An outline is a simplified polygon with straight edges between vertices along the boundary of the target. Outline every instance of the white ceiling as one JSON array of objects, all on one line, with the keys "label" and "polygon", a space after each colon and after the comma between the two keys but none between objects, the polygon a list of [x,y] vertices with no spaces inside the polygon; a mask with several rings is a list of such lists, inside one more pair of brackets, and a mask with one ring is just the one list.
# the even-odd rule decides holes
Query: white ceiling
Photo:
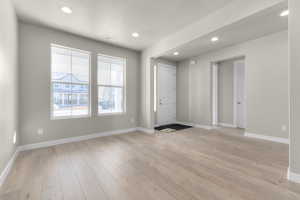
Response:
[{"label": "white ceiling", "polygon": [[[261,37],[270,34],[289,29],[288,28],[288,17],[279,17],[280,13],[288,7],[287,3],[282,3],[275,6],[257,13],[238,22],[222,28],[213,33],[197,39],[178,48],[171,51],[165,53],[162,57],[166,59],[174,61],[178,61],[190,58],[207,52],[212,51],[243,42]],[[221,39],[217,43],[213,43],[210,41],[213,36],[217,36]],[[174,56],[173,54],[176,50],[181,54],[178,56]]]},{"label": "white ceiling", "polygon": [[[48,26],[95,39],[138,50],[148,47],[161,39],[202,18],[233,1],[234,0],[13,0],[19,18],[23,20]],[[60,8],[65,5],[71,7],[73,11],[72,15],[67,15],[61,12]],[[140,33],[140,38],[131,38],[131,32],[136,32]]]}]

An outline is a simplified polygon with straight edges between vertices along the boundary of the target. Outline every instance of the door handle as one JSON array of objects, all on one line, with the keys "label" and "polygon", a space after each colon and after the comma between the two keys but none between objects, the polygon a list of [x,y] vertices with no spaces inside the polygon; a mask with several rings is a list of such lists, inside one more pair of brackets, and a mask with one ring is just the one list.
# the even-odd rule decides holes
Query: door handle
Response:
[{"label": "door handle", "polygon": [[160,98],[159,103],[161,106],[162,104],[162,100]]},{"label": "door handle", "polygon": [[237,102],[237,104],[241,104],[241,102]]}]

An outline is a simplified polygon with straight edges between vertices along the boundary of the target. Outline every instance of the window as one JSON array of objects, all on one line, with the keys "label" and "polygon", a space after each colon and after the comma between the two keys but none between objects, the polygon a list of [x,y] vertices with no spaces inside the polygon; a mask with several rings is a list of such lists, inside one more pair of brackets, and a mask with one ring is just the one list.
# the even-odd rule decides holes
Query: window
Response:
[{"label": "window", "polygon": [[126,63],[126,59],[122,58],[115,57],[103,55],[98,55],[98,69],[97,74],[98,96],[98,114],[110,114],[121,113],[125,112],[125,81]]},{"label": "window", "polygon": [[55,119],[56,118],[69,118],[76,117],[89,116],[90,114],[90,53],[88,52],[56,45],[51,45],[51,117]]}]

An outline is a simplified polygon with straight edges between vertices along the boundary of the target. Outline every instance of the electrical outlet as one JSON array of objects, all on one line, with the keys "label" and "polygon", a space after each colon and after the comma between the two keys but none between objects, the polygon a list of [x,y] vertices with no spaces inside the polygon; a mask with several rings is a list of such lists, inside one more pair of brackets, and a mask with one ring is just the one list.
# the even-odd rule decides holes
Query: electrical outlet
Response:
[{"label": "electrical outlet", "polygon": [[281,130],[284,132],[288,131],[287,130],[287,126],[286,125],[282,125]]},{"label": "electrical outlet", "polygon": [[39,128],[37,131],[38,135],[43,135],[44,133],[44,132],[43,128]]}]

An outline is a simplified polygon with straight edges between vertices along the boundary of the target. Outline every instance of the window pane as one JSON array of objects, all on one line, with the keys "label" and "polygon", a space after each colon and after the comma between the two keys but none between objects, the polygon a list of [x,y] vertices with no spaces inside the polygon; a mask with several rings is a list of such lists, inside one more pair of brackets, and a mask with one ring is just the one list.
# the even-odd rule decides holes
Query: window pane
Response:
[{"label": "window pane", "polygon": [[102,85],[119,86],[123,86],[124,79],[124,75],[125,59],[121,58],[108,56],[102,55],[98,55],[98,85]]},{"label": "window pane", "polygon": [[111,113],[120,113],[124,111],[124,79],[125,63],[125,59],[116,57],[102,55],[98,55],[98,75],[97,73],[98,81],[98,114]]},{"label": "window pane", "polygon": [[65,47],[61,47],[53,45],[51,46],[52,60],[51,70],[52,80],[52,111],[53,109],[52,116],[55,117],[68,117],[84,115],[88,115],[90,103],[89,102],[89,94],[90,86],[89,88],[90,76],[90,53]]},{"label": "window pane", "polygon": [[109,87],[105,87],[99,86],[98,89],[98,112],[101,113],[110,113],[112,109],[113,105],[112,106],[111,95],[111,88]]},{"label": "window pane", "polygon": [[123,89],[121,88],[111,88],[112,91],[111,92],[112,111],[112,112],[117,113],[123,112]]},{"label": "window pane", "polygon": [[89,75],[90,55],[86,53],[84,53],[72,51],[72,83],[89,83]]},{"label": "window pane", "polygon": [[89,97],[88,93],[89,89],[89,85],[85,85],[73,84],[72,87],[72,114],[73,116],[84,115],[88,115],[89,113]]},{"label": "window pane", "polygon": [[110,63],[106,63],[106,62],[99,61],[98,64],[98,84],[105,85],[111,85],[110,76]]},{"label": "window pane", "polygon": [[123,65],[117,64],[112,64],[111,67],[111,85],[116,86],[123,86]]},{"label": "window pane", "polygon": [[71,76],[70,78],[71,72],[71,51],[68,50],[63,48],[53,47],[51,48],[52,54],[51,59],[52,64],[51,68],[52,76],[52,81],[63,82],[71,82]]},{"label": "window pane", "polygon": [[53,105],[52,109],[53,115],[54,117],[58,117],[71,116],[72,111],[71,113],[72,108],[71,103],[71,85],[69,84],[53,83],[52,86],[52,93]]},{"label": "window pane", "polygon": [[98,112],[102,114],[105,113],[119,113],[123,112],[123,89],[121,88],[111,87],[107,87],[99,86],[98,89],[99,98],[98,99]]}]

